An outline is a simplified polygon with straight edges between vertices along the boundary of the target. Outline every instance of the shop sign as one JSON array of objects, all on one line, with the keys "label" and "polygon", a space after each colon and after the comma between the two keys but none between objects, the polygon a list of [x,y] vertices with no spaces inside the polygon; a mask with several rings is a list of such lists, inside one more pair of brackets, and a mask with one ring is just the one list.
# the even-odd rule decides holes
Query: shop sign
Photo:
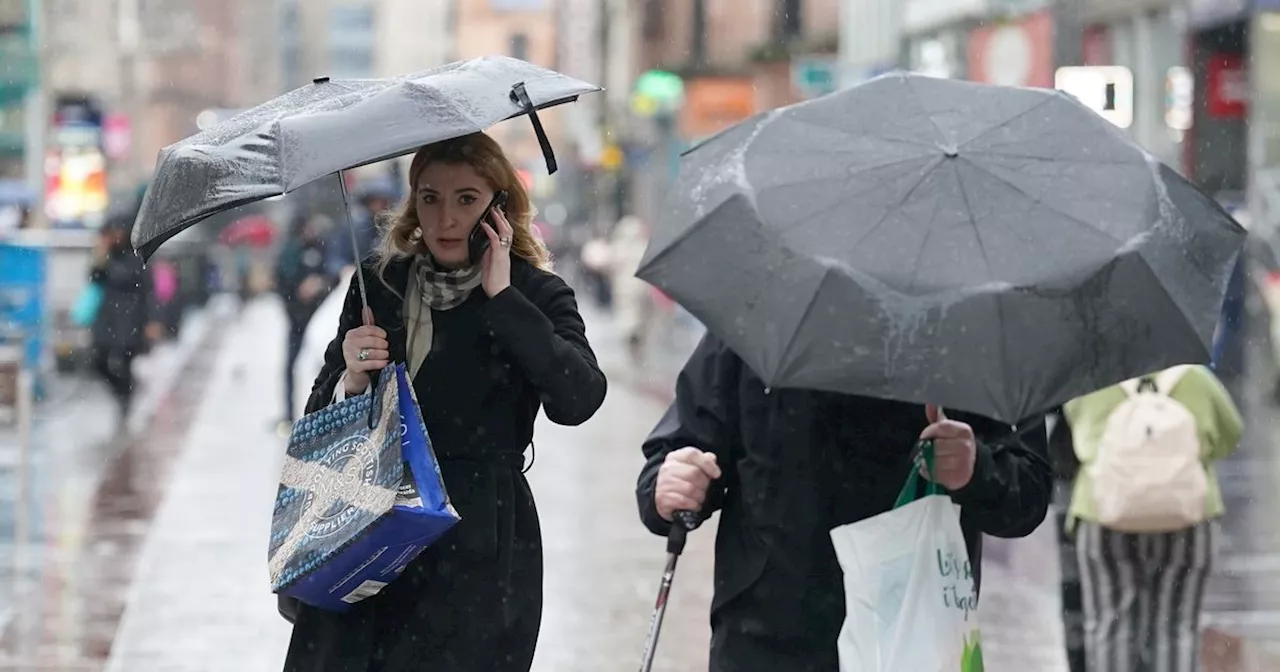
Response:
[{"label": "shop sign", "polygon": [[806,98],[818,97],[832,92],[836,89],[837,69],[836,59],[832,57],[803,57],[793,60],[791,68],[792,86]]},{"label": "shop sign", "polygon": [[704,77],[687,80],[684,85],[684,104],[680,112],[680,131],[684,138],[695,138],[712,135],[755,114],[755,90],[752,79],[747,77]]},{"label": "shop sign", "polygon": [[1120,128],[1129,128],[1133,121],[1133,76],[1128,68],[1121,66],[1069,66],[1058,68],[1055,74],[1055,87],[1077,98],[1080,102]]},{"label": "shop sign", "polygon": [[1048,11],[1041,11],[1018,20],[1006,23],[982,26],[973,30],[968,41],[969,79],[1006,86],[1053,87],[1054,83],[1053,64],[1053,21]]},{"label": "shop sign", "polygon": [[1210,117],[1219,118],[1236,119],[1246,117],[1248,110],[1249,85],[1244,63],[1244,57],[1240,54],[1217,53],[1210,56],[1206,65],[1206,111]]}]

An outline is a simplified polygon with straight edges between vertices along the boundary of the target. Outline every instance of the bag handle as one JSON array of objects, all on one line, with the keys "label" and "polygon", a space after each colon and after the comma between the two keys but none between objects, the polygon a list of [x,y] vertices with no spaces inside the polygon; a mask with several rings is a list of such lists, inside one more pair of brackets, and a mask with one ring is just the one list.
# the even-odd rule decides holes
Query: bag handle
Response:
[{"label": "bag handle", "polygon": [[[935,465],[935,447],[932,438],[919,443],[920,455],[912,461],[912,468],[904,485],[892,509],[900,508],[916,501],[921,477],[918,466],[922,463],[927,467],[929,473],[933,474]],[[942,487],[930,478],[926,484],[924,497],[943,494]]]}]

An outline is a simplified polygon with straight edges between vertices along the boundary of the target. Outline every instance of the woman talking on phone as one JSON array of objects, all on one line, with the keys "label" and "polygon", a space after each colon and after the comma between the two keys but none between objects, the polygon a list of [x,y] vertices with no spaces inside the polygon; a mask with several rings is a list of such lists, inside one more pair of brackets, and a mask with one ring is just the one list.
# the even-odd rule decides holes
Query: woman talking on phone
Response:
[{"label": "woman talking on phone", "polygon": [[335,339],[330,345],[307,407],[308,412],[368,390],[372,376],[392,362],[405,362],[449,493],[462,521],[413,561],[399,578],[343,615],[299,605],[285,667],[286,671],[529,671],[540,626],[542,599],[542,554],[540,528],[531,491],[524,477],[525,457],[539,408],[555,423],[574,426],[588,420],[603,402],[607,384],[589,344],[573,291],[549,269],[548,252],[532,233],[530,200],[512,165],[491,137],[478,133],[425,146],[414,155],[408,175],[410,196],[404,207],[385,227],[377,252],[363,265],[371,316],[363,316],[356,282],[351,283]]}]

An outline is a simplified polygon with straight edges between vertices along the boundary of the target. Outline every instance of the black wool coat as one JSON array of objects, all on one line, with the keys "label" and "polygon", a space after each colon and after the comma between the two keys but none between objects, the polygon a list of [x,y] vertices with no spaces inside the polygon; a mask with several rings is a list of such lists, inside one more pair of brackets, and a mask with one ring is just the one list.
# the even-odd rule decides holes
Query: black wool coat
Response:
[{"label": "black wool coat", "polygon": [[[522,472],[525,450],[532,442],[534,421],[541,408],[552,422],[573,426],[589,420],[603,402],[607,384],[589,344],[573,291],[562,279],[513,256],[511,286],[490,299],[478,287],[464,303],[451,310],[433,312],[433,346],[412,383],[451,499],[463,520],[417,558],[396,581],[342,615],[299,606],[285,668],[289,671],[527,671],[531,665],[540,624],[542,601],[542,548],[539,523],[531,490]],[[375,324],[387,330],[392,361],[406,361],[407,335],[402,297],[410,279],[410,260],[394,261],[379,279],[368,265],[364,269]],[[340,347],[344,334],[362,323],[357,283],[352,282],[337,330],[308,404],[308,413],[328,405],[345,366]]]}]

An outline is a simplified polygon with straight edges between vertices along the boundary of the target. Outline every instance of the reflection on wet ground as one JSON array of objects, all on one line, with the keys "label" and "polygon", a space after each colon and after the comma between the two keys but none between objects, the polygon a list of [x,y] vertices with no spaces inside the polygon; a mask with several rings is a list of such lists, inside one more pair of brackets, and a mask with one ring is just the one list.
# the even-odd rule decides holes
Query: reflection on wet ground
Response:
[{"label": "reflection on wet ground", "polygon": [[[270,430],[278,398],[283,321],[269,302],[211,331],[155,413],[152,426],[133,440],[110,441],[110,407],[89,393],[62,418],[45,418],[41,458],[32,468],[37,496],[32,508],[36,536],[25,550],[0,543],[4,574],[0,604],[7,604],[16,579],[24,589],[17,616],[0,638],[0,669],[135,670],[277,670],[289,630],[276,615],[265,585],[265,519],[283,441]],[[606,405],[594,419],[578,429],[539,424],[537,462],[530,475],[541,515],[546,552],[546,601],[536,671],[634,670],[639,659],[664,558],[664,544],[638,524],[632,492],[640,461],[639,443],[663,410],[682,354],[679,347],[655,349],[647,375],[629,369],[624,346],[605,316],[587,308],[590,334],[613,384]],[[1269,590],[1280,587],[1280,552],[1268,513],[1273,503],[1255,494],[1273,488],[1274,410],[1258,382],[1242,391],[1251,420],[1249,446],[1223,468],[1230,518],[1225,522],[1223,553],[1207,605],[1214,630],[1205,636],[1210,672],[1280,670],[1280,664],[1241,660],[1255,654],[1241,643],[1280,633],[1280,603]],[[988,560],[1011,579],[985,582],[982,617],[985,634],[1006,666],[989,669],[1058,670],[1051,656],[1060,641],[1053,537],[1045,531],[1001,549],[994,543]],[[693,534],[676,578],[655,669],[678,671],[706,670],[714,521]],[[11,481],[0,497],[10,497],[12,470],[0,446],[0,474]],[[24,550],[26,573],[9,573],[15,550]],[[0,533],[9,538],[13,522],[0,505]],[[686,352],[694,340],[678,341]]]},{"label": "reflection on wet ground", "polygon": [[[109,652],[128,589],[132,583],[135,553],[165,492],[170,462],[183,446],[183,434],[202,395],[208,358],[189,355],[216,344],[219,329],[212,329],[198,343],[158,353],[151,363],[178,368],[175,381],[138,406],[153,405],[145,430],[118,434],[112,401],[87,380],[64,381],[58,386],[84,390],[45,403],[44,417],[39,417],[28,475],[35,495],[30,510],[34,533],[27,544],[6,543],[11,561],[3,567],[13,613],[0,632],[0,669],[98,669]],[[17,482],[16,468],[5,474],[10,484]]]}]

